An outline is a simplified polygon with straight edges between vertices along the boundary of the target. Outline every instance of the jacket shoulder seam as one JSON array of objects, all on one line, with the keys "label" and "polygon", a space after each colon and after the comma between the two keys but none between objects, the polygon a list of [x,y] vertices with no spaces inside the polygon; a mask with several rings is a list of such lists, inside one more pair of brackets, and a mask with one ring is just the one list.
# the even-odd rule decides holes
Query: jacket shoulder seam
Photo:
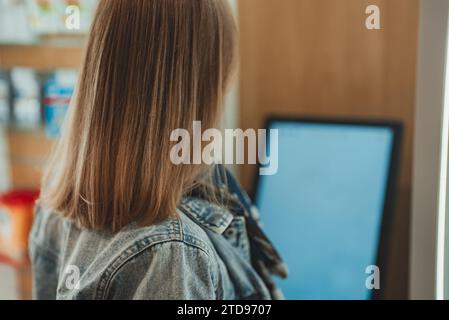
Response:
[{"label": "jacket shoulder seam", "polygon": [[209,257],[211,256],[210,250],[204,242],[196,237],[190,235],[186,238],[182,228],[182,224],[179,217],[171,223],[174,230],[175,237],[172,236],[163,238],[157,235],[150,235],[141,239],[124,249],[122,254],[121,254],[111,262],[102,275],[99,282],[99,285],[96,292],[96,299],[100,299],[102,300],[107,299],[109,288],[112,281],[118,272],[130,261],[147,251],[160,244],[169,243],[181,243],[189,247],[195,248],[203,252]]}]

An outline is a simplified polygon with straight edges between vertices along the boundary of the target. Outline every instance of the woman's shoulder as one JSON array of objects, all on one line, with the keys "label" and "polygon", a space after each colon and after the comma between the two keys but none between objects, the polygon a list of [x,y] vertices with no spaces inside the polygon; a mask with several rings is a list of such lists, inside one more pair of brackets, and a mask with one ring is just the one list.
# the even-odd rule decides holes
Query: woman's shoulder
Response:
[{"label": "woman's shoulder", "polygon": [[[41,256],[54,260],[60,270],[65,270],[69,266],[76,266],[81,280],[76,289],[62,287],[58,289],[59,298],[92,298],[101,299],[113,297],[127,297],[135,295],[139,288],[134,286],[159,283],[167,279],[167,271],[174,277],[192,277],[203,276],[202,283],[208,285],[197,289],[206,297],[214,293],[217,285],[219,268],[215,249],[208,236],[205,228],[219,228],[227,218],[218,219],[219,208],[198,200],[191,199],[183,201],[178,210],[178,214],[160,223],[145,227],[134,224],[126,227],[118,233],[112,234],[80,228],[57,212],[37,207],[33,229],[30,235],[30,247],[34,257]],[[145,288],[144,297],[163,297],[170,293]],[[182,283],[190,279],[177,279],[169,282],[173,285]],[[59,283],[65,283],[64,277],[71,274],[60,274]],[[122,279],[126,278],[124,287]]]},{"label": "woman's shoulder", "polygon": [[223,296],[224,287],[230,287],[229,281],[223,279],[225,270],[218,260],[218,254],[209,236],[209,232],[216,233],[223,233],[229,226],[233,219],[233,215],[225,209],[207,201],[196,198],[184,198],[178,207],[178,214],[158,224],[149,227],[137,229],[130,228],[127,232],[131,234],[137,230],[143,236],[135,237],[131,245],[122,254],[109,264],[109,270],[103,273],[96,295],[97,299],[126,299],[130,297],[141,299],[214,299]]},{"label": "woman's shoulder", "polygon": [[99,280],[95,295],[96,299],[168,299],[207,299],[215,296],[217,289],[219,268],[217,262],[215,250],[206,233],[197,223],[180,211],[177,215],[162,222],[148,227],[130,227],[118,234],[113,246],[117,243],[120,247],[113,259],[109,260]]},{"label": "woman's shoulder", "polygon": [[[168,242],[175,242],[204,251],[208,255],[213,254],[213,246],[207,233],[210,230],[221,233],[227,228],[233,219],[233,215],[225,209],[206,201],[195,198],[184,198],[178,206],[176,214],[169,218],[159,223],[146,227],[142,227],[135,224],[129,226],[123,229],[118,235],[123,238],[129,238],[134,246],[139,241],[146,247]],[[121,243],[125,240],[119,239]]]},{"label": "woman's shoulder", "polygon": [[29,247],[33,251],[36,247],[42,251],[48,253],[48,255],[57,257],[61,250],[62,238],[64,234],[64,221],[59,214],[57,214],[52,210],[46,210],[38,203],[35,210],[33,225],[29,235]]}]

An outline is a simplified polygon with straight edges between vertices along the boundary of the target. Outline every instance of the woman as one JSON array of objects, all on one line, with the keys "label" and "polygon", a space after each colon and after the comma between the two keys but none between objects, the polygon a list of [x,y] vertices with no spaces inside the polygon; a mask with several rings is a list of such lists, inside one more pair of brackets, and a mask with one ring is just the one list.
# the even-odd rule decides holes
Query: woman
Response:
[{"label": "woman", "polygon": [[213,128],[220,116],[223,96],[236,68],[236,30],[234,21],[226,0],[101,0],[97,8],[76,93],[68,115],[67,124],[47,170],[30,240],[30,249],[33,268],[34,296],[38,299],[265,299],[280,297],[271,280],[271,273],[284,274],[283,265],[251,215],[251,206],[232,178],[223,170],[202,165],[174,165],[170,160],[171,132],[181,127],[191,131],[193,121],[201,121],[203,127]]}]

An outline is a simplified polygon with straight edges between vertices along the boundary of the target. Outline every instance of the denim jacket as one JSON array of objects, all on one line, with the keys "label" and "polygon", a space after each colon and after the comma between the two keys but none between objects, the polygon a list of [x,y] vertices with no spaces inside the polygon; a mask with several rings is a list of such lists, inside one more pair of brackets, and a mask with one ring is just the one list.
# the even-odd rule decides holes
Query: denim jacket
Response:
[{"label": "denim jacket", "polygon": [[[272,273],[286,277],[286,270],[275,250],[257,227],[249,225],[247,220],[252,220],[247,210],[231,211],[196,197],[185,197],[179,206],[177,216],[158,224],[147,227],[132,225],[115,234],[77,228],[75,224],[50,210],[43,209],[38,206],[30,238],[30,251],[33,275],[33,298],[40,299],[162,299],[204,300],[263,299],[282,298],[271,278]],[[234,192],[235,199],[243,196]],[[253,236],[248,230],[253,230]]]}]

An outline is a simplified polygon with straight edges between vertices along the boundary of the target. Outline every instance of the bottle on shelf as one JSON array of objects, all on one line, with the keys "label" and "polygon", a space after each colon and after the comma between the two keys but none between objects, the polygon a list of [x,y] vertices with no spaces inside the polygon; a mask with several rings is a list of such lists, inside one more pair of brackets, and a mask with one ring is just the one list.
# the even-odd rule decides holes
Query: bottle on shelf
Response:
[{"label": "bottle on shelf", "polygon": [[77,79],[78,73],[72,70],[59,70],[50,75],[44,87],[44,108],[45,130],[49,138],[57,138],[59,135],[64,122],[65,116],[67,112]]},{"label": "bottle on shelf", "polygon": [[41,98],[40,85],[37,73],[34,70],[26,68],[13,68],[11,71],[11,78],[13,90],[13,120],[14,124],[17,128],[34,130],[41,128]]},{"label": "bottle on shelf", "polygon": [[0,71],[0,126],[5,126],[9,125],[10,119],[10,87],[9,82],[8,75],[6,71]]}]

